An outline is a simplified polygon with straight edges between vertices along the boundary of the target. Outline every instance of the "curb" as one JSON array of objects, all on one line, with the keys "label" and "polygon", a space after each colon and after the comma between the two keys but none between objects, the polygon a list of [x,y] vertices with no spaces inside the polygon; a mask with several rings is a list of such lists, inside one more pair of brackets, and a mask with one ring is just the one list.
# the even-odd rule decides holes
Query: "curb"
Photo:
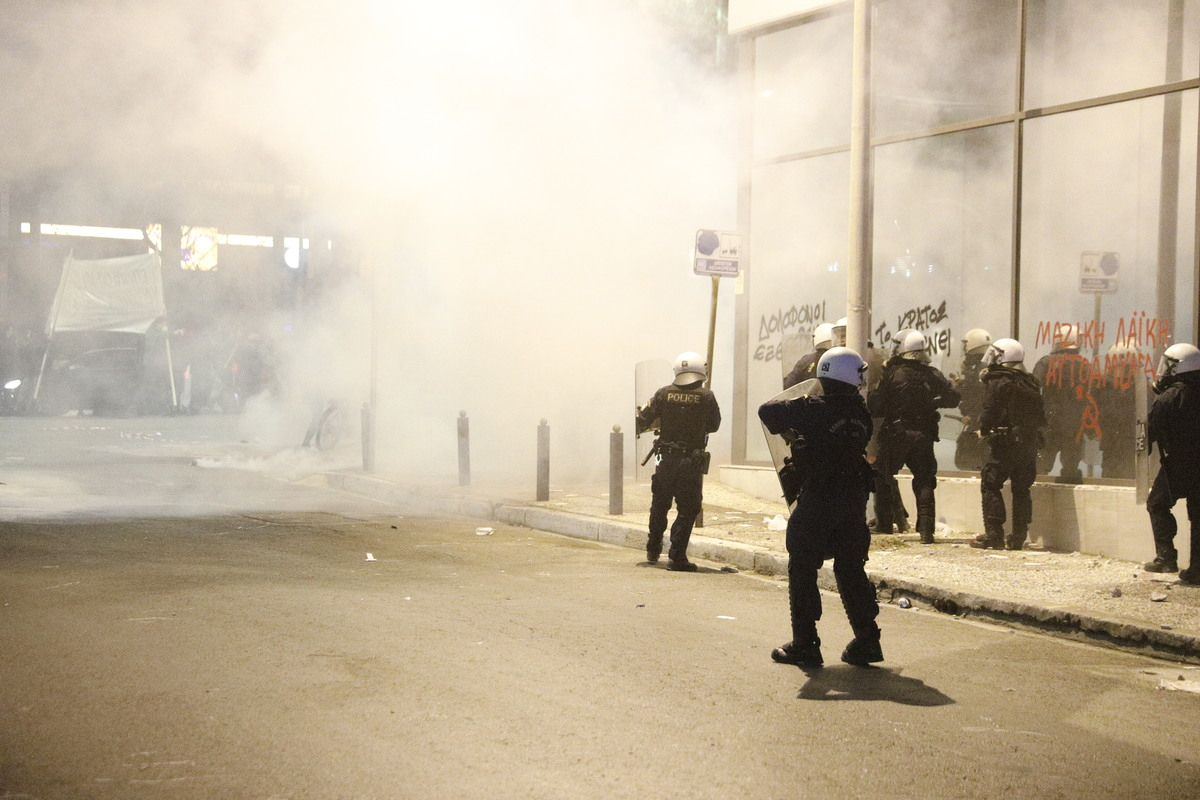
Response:
[{"label": "curb", "polygon": [[[868,578],[875,584],[882,603],[904,598],[950,616],[973,618],[1129,652],[1186,663],[1200,664],[1200,637],[1148,625],[1127,622],[1089,614],[939,587],[933,584],[867,570]],[[327,488],[371,497],[428,513],[472,517],[640,550],[645,546],[645,530],[639,525],[539,507],[448,495],[439,490],[403,486],[370,476],[341,473],[319,473],[319,477]],[[688,551],[696,557],[768,577],[787,577],[787,553],[693,534]],[[836,582],[830,567],[823,566],[818,573],[819,588],[836,593]]]}]

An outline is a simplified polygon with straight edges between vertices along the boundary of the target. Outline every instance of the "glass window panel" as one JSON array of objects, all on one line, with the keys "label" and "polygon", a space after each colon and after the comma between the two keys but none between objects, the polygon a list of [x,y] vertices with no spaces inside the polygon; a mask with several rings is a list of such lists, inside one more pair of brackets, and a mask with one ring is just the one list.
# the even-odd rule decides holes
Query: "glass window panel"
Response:
[{"label": "glass window panel", "polygon": [[1197,47],[1200,40],[1200,0],[1029,0],[1027,24],[1026,108],[1038,108],[1198,77],[1200,69]]},{"label": "glass window panel", "polygon": [[753,220],[749,265],[746,272],[750,328],[748,380],[747,459],[764,463],[770,460],[755,411],[758,405],[782,390],[782,380],[800,354],[811,350],[811,333],[817,324],[846,316],[847,279],[849,156],[844,153],[757,167],[752,174],[751,205]]},{"label": "glass window panel", "polygon": [[852,27],[852,14],[836,13],[779,32],[759,37],[755,41],[754,158],[761,159],[845,145],[849,143]]},{"label": "glass window panel", "polygon": [[[957,381],[964,375],[963,335],[969,330],[982,327],[996,339],[1009,335],[1011,301],[1012,125],[1008,124],[883,146],[875,150],[872,342],[890,356],[893,335],[905,327],[921,330],[930,342],[932,364]],[[954,469],[956,440],[963,427],[961,410],[945,410],[935,452],[942,469]]]},{"label": "glass window panel", "polygon": [[[1132,475],[1132,372],[1151,376],[1158,354],[1168,343],[1192,338],[1196,183],[1196,90],[1030,120],[1025,129],[1020,326],[1031,366],[1056,350],[1063,324],[1076,326],[1078,348],[1044,361],[1047,402],[1055,417],[1050,437],[1069,447],[1073,443],[1084,447],[1085,475],[1123,479]],[[1045,474],[1063,475],[1062,456],[1040,467]],[[1047,462],[1057,449],[1054,445],[1044,452]]]},{"label": "glass window panel", "polygon": [[873,75],[874,133],[880,137],[1014,112],[1016,101],[1016,67],[1018,55],[1018,0],[887,0],[876,4],[873,19]]}]

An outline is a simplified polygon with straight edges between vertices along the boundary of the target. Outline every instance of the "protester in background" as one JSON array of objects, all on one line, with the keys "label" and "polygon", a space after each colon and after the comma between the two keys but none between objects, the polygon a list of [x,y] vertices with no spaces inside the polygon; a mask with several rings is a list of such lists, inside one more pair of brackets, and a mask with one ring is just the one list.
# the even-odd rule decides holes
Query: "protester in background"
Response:
[{"label": "protester in background", "polygon": [[814,331],[813,338],[814,350],[803,356],[797,361],[792,370],[783,380],[783,389],[787,389],[806,380],[815,377],[816,364],[821,356],[832,346],[833,332],[833,325],[829,323],[820,323]]},{"label": "protester in background", "polygon": [[1099,418],[1102,477],[1108,479],[1134,479],[1136,424],[1135,383],[1144,379],[1136,348],[1128,343],[1115,343],[1109,349],[1105,360],[1104,383],[1094,391],[1098,408]]},{"label": "protester in background", "polygon": [[1053,470],[1056,459],[1061,460],[1060,483],[1080,483],[1083,476],[1080,464],[1083,454],[1081,423],[1086,402],[1081,391],[1077,391],[1080,371],[1079,334],[1077,326],[1064,323],[1058,326],[1054,334],[1051,353],[1038,360],[1032,373],[1041,387],[1047,423],[1047,430],[1039,456],[1038,473],[1048,474]]},{"label": "protester in background", "polygon": [[[955,408],[959,402],[959,395],[942,373],[930,364],[925,335],[916,330],[907,334],[899,346],[899,356],[889,361],[879,385],[867,398],[871,416],[883,419],[879,436],[879,454],[876,469],[893,482],[900,467],[907,466],[913,475],[912,487],[916,498],[917,519],[916,528],[923,543],[933,543],[936,518],[935,492],[937,467],[934,446],[939,437],[940,408]],[[882,532],[878,522],[892,519],[891,496],[881,491],[876,499],[876,532]]]},{"label": "protester in background", "polygon": [[678,571],[696,571],[696,565],[687,559],[687,550],[692,529],[702,506],[703,477],[708,468],[707,435],[719,429],[721,417],[715,394],[703,385],[708,367],[704,357],[694,351],[679,354],[673,365],[675,376],[673,383],[659,389],[644,408],[638,409],[636,420],[637,434],[656,429],[658,437],[651,452],[657,454],[657,465],[651,481],[652,495],[646,551],[648,562],[656,563],[660,557],[668,513],[674,503],[678,508],[671,530],[667,569]]},{"label": "protester in background", "polygon": [[864,452],[872,430],[870,417],[859,389],[866,366],[857,351],[838,346],[821,355],[810,391],[796,398],[770,400],[759,408],[759,416],[767,430],[788,440],[800,479],[799,495],[788,522],[786,537],[792,640],[771,652],[773,660],[811,669],[824,664],[816,625],[822,610],[816,574],[825,560],[832,557],[837,587],[855,636],[840,656],[844,662],[862,666],[882,660],[876,591],[864,572],[871,538],[865,522],[865,508],[872,480]]},{"label": "protester in background", "polygon": [[1158,395],[1148,413],[1147,434],[1151,446],[1158,444],[1161,464],[1146,503],[1152,528],[1156,557],[1144,567],[1149,572],[1163,573],[1178,571],[1178,554],[1174,544],[1178,526],[1172,510],[1178,499],[1185,499],[1190,528],[1191,566],[1179,572],[1180,581],[1200,585],[1200,349],[1191,344],[1179,343],[1167,348],[1160,361],[1153,390]]},{"label": "protester in background", "polygon": [[[982,378],[984,394],[979,424],[981,434],[988,448],[987,459],[981,472],[982,512],[985,531],[969,543],[975,548],[1020,550],[1024,547],[1032,517],[1031,486],[1037,473],[1037,457],[1046,420],[1041,390],[1037,380],[1027,372],[1024,364],[1025,352],[1020,342],[1009,337],[992,342],[984,359],[985,367]],[[1006,511],[1001,489],[1006,481],[1010,482],[1012,501],[1012,532],[1006,537],[1004,530]]]},{"label": "protester in background", "polygon": [[962,339],[963,355],[961,374],[954,383],[960,397],[962,430],[956,440],[955,465],[960,470],[977,471],[983,466],[983,445],[979,436],[979,417],[982,409],[983,387],[980,376],[983,366],[982,361],[992,340],[990,333],[983,329],[978,328],[968,331]]}]

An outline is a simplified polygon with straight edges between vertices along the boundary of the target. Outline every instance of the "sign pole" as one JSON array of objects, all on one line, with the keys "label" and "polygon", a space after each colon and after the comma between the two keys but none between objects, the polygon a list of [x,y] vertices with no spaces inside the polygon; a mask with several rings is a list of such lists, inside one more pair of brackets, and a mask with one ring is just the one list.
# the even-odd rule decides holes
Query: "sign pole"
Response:
[{"label": "sign pole", "polygon": [[710,317],[710,324],[708,333],[707,354],[707,363],[708,367],[706,377],[705,386],[710,388],[712,379],[716,320],[717,316],[718,300],[720,277],[713,275],[712,280],[711,306]]},{"label": "sign pole", "polygon": [[[707,349],[707,372],[704,386],[711,389],[712,379],[716,319],[717,315],[718,299],[720,277],[714,274],[711,279],[712,285],[710,320]],[[695,526],[699,528],[705,528],[703,508],[702,506],[695,521]]]}]

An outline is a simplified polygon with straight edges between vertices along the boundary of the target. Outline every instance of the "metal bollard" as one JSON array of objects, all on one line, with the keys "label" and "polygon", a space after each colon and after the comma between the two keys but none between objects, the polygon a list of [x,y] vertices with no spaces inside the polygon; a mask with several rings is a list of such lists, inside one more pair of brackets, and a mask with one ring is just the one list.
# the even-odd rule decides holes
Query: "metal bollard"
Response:
[{"label": "metal bollard", "polygon": [[537,478],[536,501],[546,501],[550,500],[549,475],[549,438],[550,432],[547,421],[544,417],[539,424],[537,438]]},{"label": "metal bollard", "polygon": [[361,414],[362,457],[363,471],[367,473],[373,473],[375,469],[375,445],[372,410],[369,403],[363,403]]},{"label": "metal bollard", "polygon": [[619,425],[614,425],[610,438],[609,504],[609,514],[614,515],[623,515],[623,479],[624,457],[624,437]]},{"label": "metal bollard", "polygon": [[457,422],[458,450],[459,486],[470,486],[471,478],[469,438],[469,420],[464,409],[459,415]]}]

